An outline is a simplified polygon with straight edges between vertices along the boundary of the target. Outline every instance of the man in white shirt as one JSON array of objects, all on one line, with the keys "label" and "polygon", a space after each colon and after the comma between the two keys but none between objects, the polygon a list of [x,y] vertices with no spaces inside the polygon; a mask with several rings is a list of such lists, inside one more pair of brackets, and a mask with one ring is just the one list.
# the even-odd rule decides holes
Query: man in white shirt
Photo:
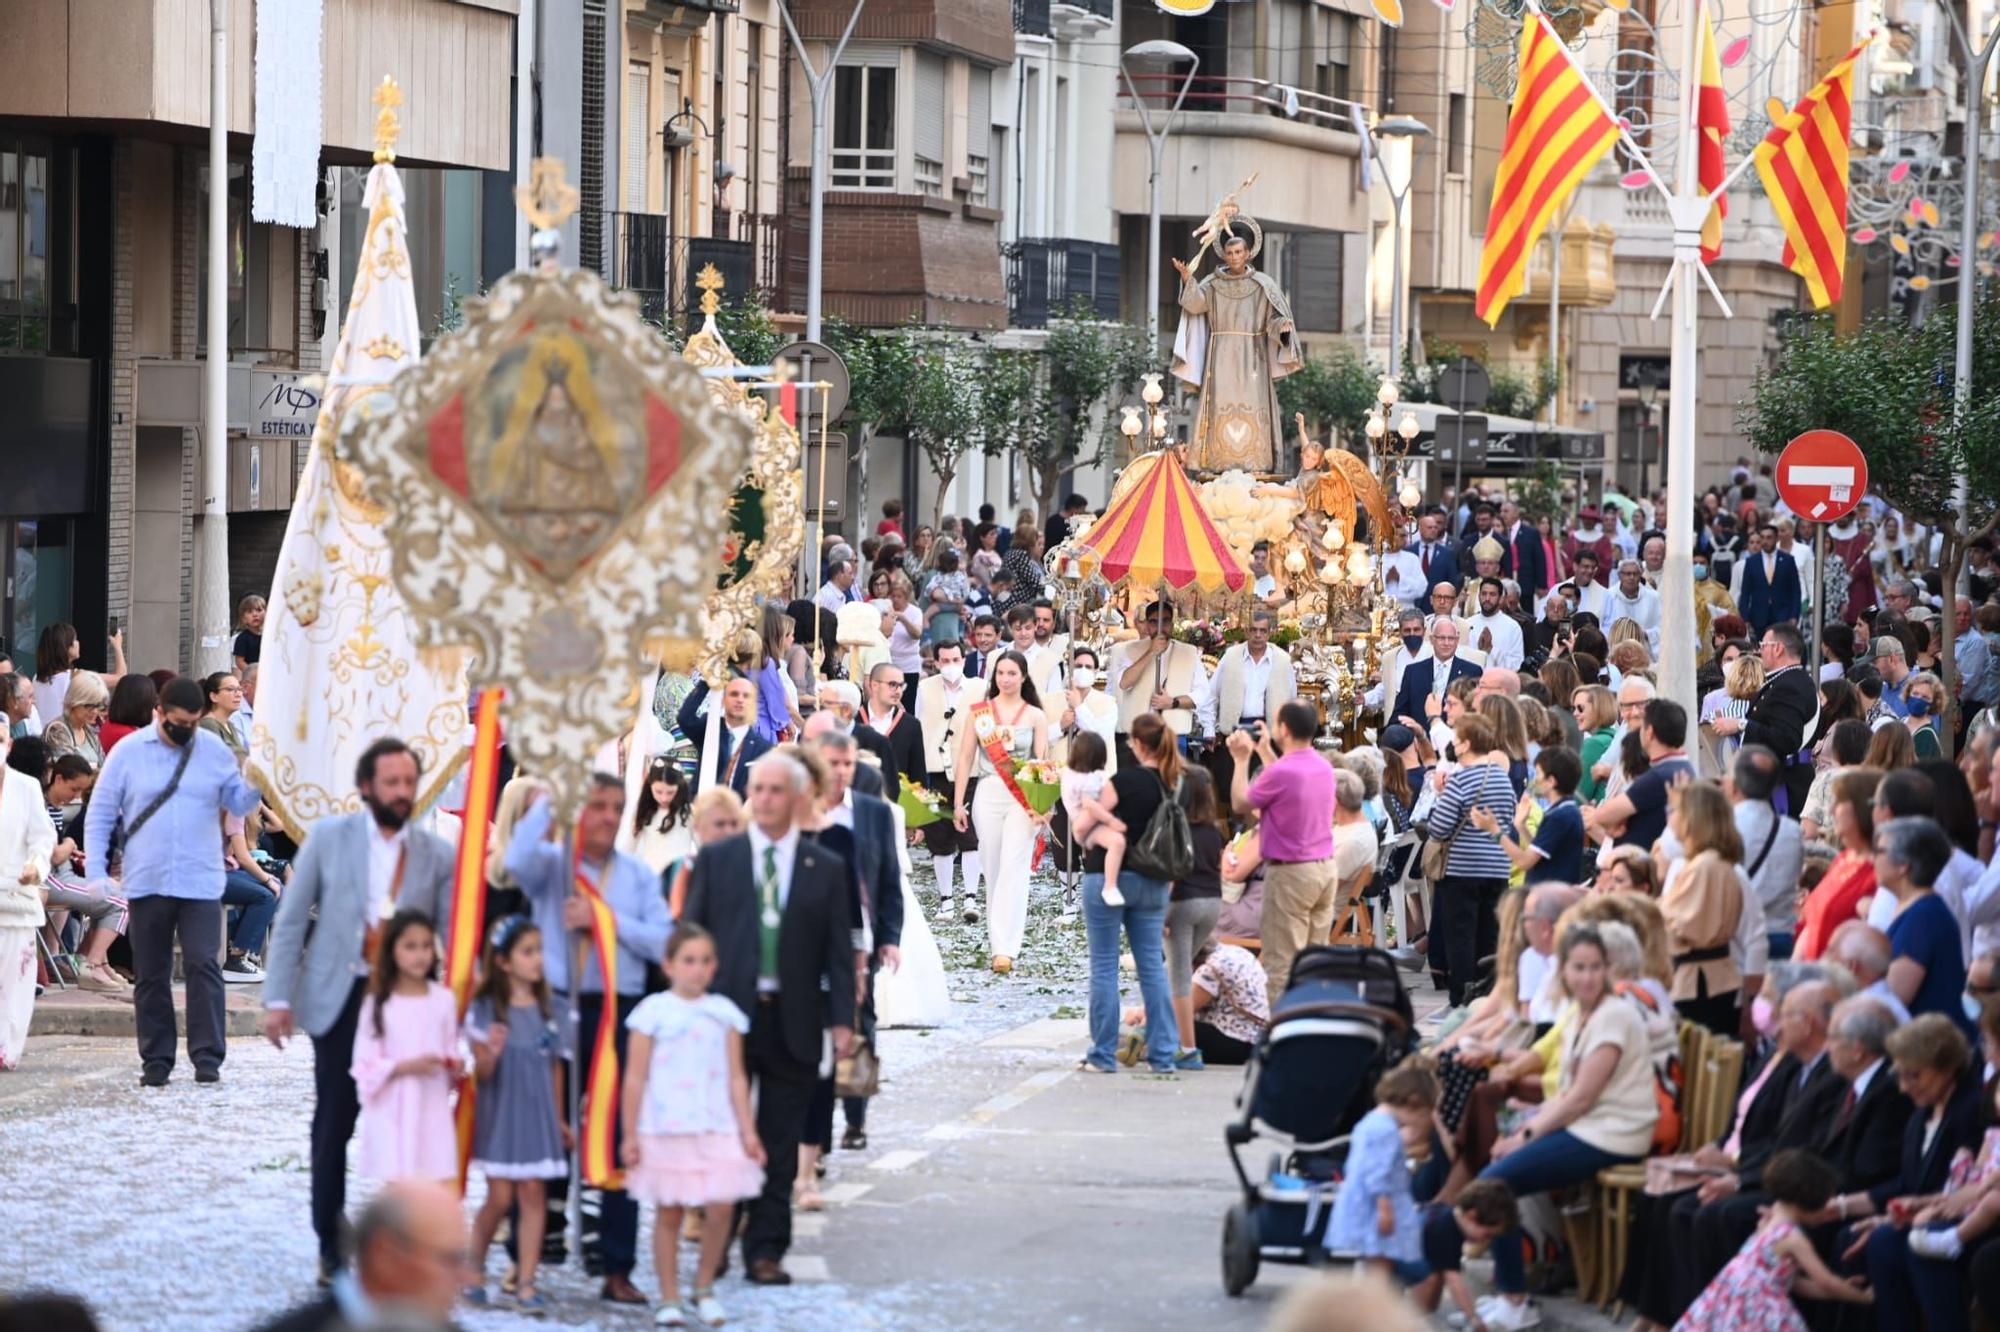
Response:
[{"label": "man in white shirt", "polygon": [[1608,629],[1610,621],[1608,614],[1610,590],[1599,578],[1596,551],[1588,549],[1580,549],[1575,556],[1575,573],[1570,583],[1564,585],[1574,588],[1574,595],[1570,597],[1573,614],[1589,613],[1597,616],[1601,626]]},{"label": "man in white shirt", "polygon": [[1250,557],[1250,573],[1252,577],[1252,594],[1261,604],[1274,605],[1282,600],[1275,577],[1270,571],[1268,566],[1269,542],[1260,540],[1254,544]]},{"label": "man in white shirt", "polygon": [[1463,630],[1464,640],[1469,651],[1481,654],[1487,667],[1519,670],[1525,657],[1524,637],[1518,622],[1501,610],[1503,588],[1499,578],[1489,577],[1481,580],[1479,587],[1479,613],[1468,620]]},{"label": "man in white shirt", "polygon": [[[1006,622],[1011,638],[1011,649],[1021,654],[1027,663],[1027,677],[1045,703],[1060,691],[1061,654],[1037,641],[1035,611],[1031,605],[1016,605],[1006,613]],[[993,667],[1004,653],[995,653],[989,659],[986,678],[990,684]]]},{"label": "man in white shirt", "polygon": [[1661,608],[1659,594],[1643,583],[1643,567],[1637,559],[1626,559],[1619,563],[1618,584],[1608,595],[1603,627],[1607,632],[1621,618],[1632,618],[1646,633],[1651,652],[1658,657]]},{"label": "man in white shirt", "polygon": [[1139,636],[1114,647],[1108,672],[1111,693],[1118,703],[1118,740],[1122,745],[1134,719],[1142,713],[1175,710],[1189,715],[1178,720],[1191,724],[1192,716],[1209,690],[1209,678],[1194,645],[1171,639],[1172,606],[1158,600],[1145,608],[1138,621]]},{"label": "man in white shirt", "polygon": [[837,559],[828,564],[825,580],[815,595],[815,603],[830,614],[835,614],[851,600],[850,591],[855,579],[855,567],[851,559]]},{"label": "man in white shirt", "polygon": [[[929,791],[949,796],[955,776],[957,740],[963,726],[968,724],[971,707],[985,698],[986,681],[966,675],[962,645],[951,639],[938,643],[934,649],[937,672],[920,681],[915,707],[924,740]],[[969,821],[963,833],[949,817],[925,825],[920,831],[932,857],[941,899],[938,920],[951,919],[954,913],[952,871],[959,858],[963,857],[963,883],[968,903],[976,900],[980,872],[977,835]]]},{"label": "man in white shirt", "polygon": [[1899,1024],[1910,1022],[1911,1016],[1907,1007],[1886,983],[1886,974],[1894,955],[1887,933],[1859,919],[1852,919],[1842,923],[1829,935],[1823,960],[1845,967],[1855,978],[1858,995],[1865,995],[1879,1002],[1893,1014]]},{"label": "man in white shirt", "polygon": [[1231,645],[1220,658],[1211,688],[1199,711],[1204,733],[1221,736],[1248,722],[1274,720],[1278,709],[1297,695],[1293,664],[1288,653],[1270,644],[1276,624],[1275,614],[1266,608],[1253,610],[1243,643]]},{"label": "man in white shirt", "polygon": [[1066,760],[1068,740],[1079,732],[1092,732],[1105,742],[1108,751],[1107,774],[1115,773],[1117,768],[1117,703],[1103,688],[1097,653],[1089,647],[1078,646],[1072,654],[1066,689],[1046,701],[1045,713],[1052,718],[1050,758],[1059,764]]},{"label": "man in white shirt", "polygon": [[1555,966],[1556,924],[1561,915],[1585,895],[1575,886],[1545,881],[1529,891],[1522,920],[1528,946],[1520,955],[1517,1000],[1528,1005],[1528,1014],[1540,1035],[1556,1021],[1564,1002],[1559,991],[1547,986],[1547,979]]},{"label": "man in white shirt", "polygon": [[1663,576],[1666,545],[1665,536],[1656,532],[1645,538],[1640,548],[1640,557],[1643,569],[1643,579],[1647,586],[1658,591]]}]

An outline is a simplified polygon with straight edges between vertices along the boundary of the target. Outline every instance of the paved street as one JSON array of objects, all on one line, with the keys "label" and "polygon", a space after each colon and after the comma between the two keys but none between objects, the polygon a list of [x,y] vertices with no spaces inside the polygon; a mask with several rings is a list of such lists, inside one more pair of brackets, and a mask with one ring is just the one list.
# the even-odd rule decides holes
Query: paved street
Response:
[{"label": "paved street", "polygon": [[[834,1156],[824,1215],[801,1217],[789,1267],[800,1280],[788,1290],[761,1292],[730,1278],[721,1292],[736,1325],[754,1329],[1015,1327],[1255,1329],[1302,1269],[1267,1266],[1245,1299],[1225,1298],[1219,1281],[1219,1224],[1235,1187],[1220,1137],[1241,1073],[1220,1069],[1169,1080],[1085,1077],[1072,1071],[1083,1040],[1081,926],[1060,923],[1048,891],[1017,975],[1005,981],[965,967],[954,972],[954,1017],[943,1029],[884,1033],[887,1083],[870,1116],[871,1151]],[[0,1078],[0,1222],[11,1239],[0,1259],[0,1289],[46,1284],[87,1293],[109,1329],[240,1329],[311,1293],[313,1242],[306,1219],[304,1147],[311,1106],[310,1049],[235,1041],[221,1087],[197,1088],[184,1065],[167,1090],[142,1093],[126,1041],[60,1036],[36,1040],[23,1070]],[[575,1267],[548,1273],[544,1286],[558,1306],[548,1325],[608,1329],[646,1326],[639,1313],[606,1309]],[[944,931],[946,957],[960,963],[978,951],[980,930],[958,924]],[[465,1315],[468,1329],[520,1329],[535,1323],[503,1311]],[[1551,1313],[1549,1326],[1599,1328],[1609,1324]],[[649,1258],[634,1276],[650,1292],[656,1288]],[[143,1211],[154,1223],[130,1228],[121,1220]]]}]

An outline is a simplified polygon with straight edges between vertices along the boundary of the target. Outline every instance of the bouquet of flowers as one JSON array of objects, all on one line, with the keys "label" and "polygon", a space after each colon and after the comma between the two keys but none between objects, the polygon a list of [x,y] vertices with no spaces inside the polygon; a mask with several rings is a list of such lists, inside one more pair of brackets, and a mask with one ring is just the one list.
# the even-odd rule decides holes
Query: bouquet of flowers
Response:
[{"label": "bouquet of flowers", "polygon": [[1017,764],[1014,770],[1015,780],[1031,809],[1038,815],[1047,814],[1061,799],[1060,775],[1056,766],[1045,760],[1030,760]]},{"label": "bouquet of flowers", "polygon": [[902,777],[896,803],[904,811],[906,828],[915,830],[949,817],[946,796],[915,783],[905,773]]}]

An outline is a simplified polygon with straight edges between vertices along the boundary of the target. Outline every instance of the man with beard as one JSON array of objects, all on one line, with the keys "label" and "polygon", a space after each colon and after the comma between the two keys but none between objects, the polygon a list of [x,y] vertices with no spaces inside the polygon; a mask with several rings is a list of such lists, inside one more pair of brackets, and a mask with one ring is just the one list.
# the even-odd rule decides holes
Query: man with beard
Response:
[{"label": "man with beard", "polygon": [[[419,757],[400,739],[384,738],[371,745],[358,759],[355,782],[366,809],[317,822],[295,862],[266,949],[264,988],[266,1037],[278,1048],[301,1028],[313,1041],[315,1102],[311,1131],[311,1218],[318,1239],[320,1280],[327,1283],[340,1261],[347,1150],[359,1113],[358,1091],[350,1071],[357,1021],[381,926],[395,910],[417,910],[434,921],[439,939],[448,937],[455,852],[441,837],[407,827],[422,771]],[[308,921],[318,914],[308,942]]]}]

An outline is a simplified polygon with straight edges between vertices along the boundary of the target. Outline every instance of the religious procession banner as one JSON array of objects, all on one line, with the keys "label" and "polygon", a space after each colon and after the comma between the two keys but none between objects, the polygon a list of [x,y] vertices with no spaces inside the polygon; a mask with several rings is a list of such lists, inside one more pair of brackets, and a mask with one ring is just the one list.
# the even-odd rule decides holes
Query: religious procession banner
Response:
[{"label": "religious procession banner", "polygon": [[705,607],[752,435],[742,417],[718,409],[696,368],[672,353],[629,295],[612,291],[596,275],[555,265],[556,229],[576,204],[558,163],[540,160],[522,193],[541,263],[501,279],[483,299],[468,302],[466,321],[393,385],[393,406],[354,424],[340,439],[366,477],[369,497],[397,514],[390,574],[412,609],[421,646],[469,650],[471,684],[507,688],[508,743],[521,765],[549,784],[559,827],[576,813],[589,789],[591,755],[629,725],[652,667],[687,671],[703,656]]},{"label": "religious procession banner", "polygon": [[317,820],[361,808],[352,780],[359,753],[384,734],[403,737],[422,758],[421,809],[443,789],[464,759],[468,698],[462,651],[420,652],[409,609],[390,577],[390,512],[365,494],[359,471],[335,450],[340,423],[387,408],[386,384],[418,358],[421,337],[406,240],[402,188],[393,161],[400,96],[392,80],[377,90],[377,152],[364,195],[368,219],[349,307],[329,370],[307,462],[287,527],[268,601],[248,767],[291,836],[302,841]]}]

